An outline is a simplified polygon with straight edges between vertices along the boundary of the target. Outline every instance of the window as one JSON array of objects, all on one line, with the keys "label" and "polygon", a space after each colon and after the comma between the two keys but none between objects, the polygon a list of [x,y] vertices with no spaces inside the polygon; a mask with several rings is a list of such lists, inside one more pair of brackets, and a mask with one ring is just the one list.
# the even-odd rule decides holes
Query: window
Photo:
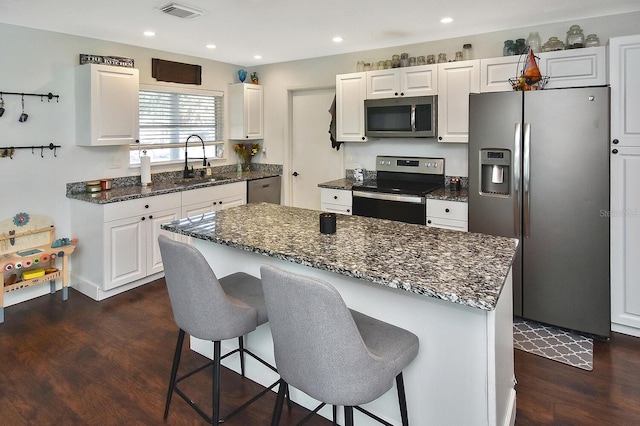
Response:
[{"label": "window", "polygon": [[[151,157],[151,163],[185,162],[185,142],[190,135],[199,135],[204,142],[206,159],[220,159],[224,157],[223,122],[224,99],[223,93],[200,90],[176,89],[168,87],[141,89],[139,93],[139,143],[130,146],[130,165],[140,165],[140,154],[144,151]],[[191,138],[188,147],[188,157],[194,159],[203,157],[202,144],[198,138]]]}]

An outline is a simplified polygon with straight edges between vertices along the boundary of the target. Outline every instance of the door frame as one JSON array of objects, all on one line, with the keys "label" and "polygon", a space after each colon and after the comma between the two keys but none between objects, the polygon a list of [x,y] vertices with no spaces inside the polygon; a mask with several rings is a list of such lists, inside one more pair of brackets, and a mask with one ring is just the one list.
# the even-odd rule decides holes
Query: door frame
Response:
[{"label": "door frame", "polygon": [[334,83],[333,85],[296,86],[287,88],[287,112],[285,122],[286,131],[284,148],[283,181],[283,196],[282,205],[291,205],[293,193],[292,177],[293,149],[293,97],[297,92],[310,91],[335,90],[336,87]]}]

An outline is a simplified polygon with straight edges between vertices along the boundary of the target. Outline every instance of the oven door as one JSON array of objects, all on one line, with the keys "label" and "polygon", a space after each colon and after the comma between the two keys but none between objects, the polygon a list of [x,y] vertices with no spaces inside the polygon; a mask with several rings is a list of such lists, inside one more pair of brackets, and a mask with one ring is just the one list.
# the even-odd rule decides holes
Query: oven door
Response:
[{"label": "oven door", "polygon": [[354,215],[393,220],[409,223],[426,225],[426,198],[414,195],[407,195],[360,191],[353,190],[352,210]]}]

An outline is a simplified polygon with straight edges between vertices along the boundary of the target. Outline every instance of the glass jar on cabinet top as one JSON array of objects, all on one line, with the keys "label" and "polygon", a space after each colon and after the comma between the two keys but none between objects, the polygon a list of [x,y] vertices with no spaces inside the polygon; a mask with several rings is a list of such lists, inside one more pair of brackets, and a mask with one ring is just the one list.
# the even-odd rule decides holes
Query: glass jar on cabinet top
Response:
[{"label": "glass jar on cabinet top", "polygon": [[542,46],[542,51],[545,52],[555,51],[564,49],[564,43],[561,41],[556,37],[550,37],[548,41]]},{"label": "glass jar on cabinet top", "polygon": [[437,62],[440,63],[445,63],[447,62],[446,53],[439,53]]},{"label": "glass jar on cabinet top", "polygon": [[599,37],[595,34],[589,34],[586,38],[585,43],[585,47],[596,47],[600,45]]},{"label": "glass jar on cabinet top", "polygon": [[528,38],[526,39],[526,43],[529,48],[529,49],[533,50],[534,53],[540,52],[542,43],[539,35],[538,32],[530,32]]},{"label": "glass jar on cabinet top", "polygon": [[504,40],[503,52],[503,56],[512,56],[516,54],[515,51],[515,44],[513,40],[506,40],[505,42]]},{"label": "glass jar on cabinet top", "polygon": [[567,33],[566,42],[565,44],[567,49],[582,48],[584,47],[584,34],[582,30],[579,25],[572,25]]},{"label": "glass jar on cabinet top", "polygon": [[427,55],[427,64],[436,64],[435,55],[431,54],[429,55]]},{"label": "glass jar on cabinet top", "polygon": [[400,60],[400,56],[398,55],[392,55],[392,68],[396,68],[400,67],[401,63]]},{"label": "glass jar on cabinet top", "polygon": [[472,44],[471,44],[468,43],[463,45],[462,56],[463,54],[463,60],[469,60],[473,59],[473,53]]}]

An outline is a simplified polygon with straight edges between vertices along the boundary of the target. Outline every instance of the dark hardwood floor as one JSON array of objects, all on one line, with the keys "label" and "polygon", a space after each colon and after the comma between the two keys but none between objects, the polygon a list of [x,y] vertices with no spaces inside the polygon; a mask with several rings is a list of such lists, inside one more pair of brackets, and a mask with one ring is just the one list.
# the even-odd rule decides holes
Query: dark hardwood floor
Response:
[{"label": "dark hardwood floor", "polygon": [[[163,279],[100,302],[96,302],[71,289],[68,301],[62,302],[60,292],[5,308],[5,322],[0,325],[0,425],[161,425],[167,385],[177,333]],[[640,425],[640,339],[615,334],[609,343],[595,342],[594,371],[588,372],[515,350],[517,385],[517,425]],[[223,368],[223,386],[222,411],[227,413],[261,389],[258,385]],[[225,424],[232,425],[268,425],[276,395],[271,393]],[[205,423],[182,399],[174,395],[167,425],[196,425]],[[203,373],[185,382],[184,388],[206,407],[210,397],[210,382]],[[293,425],[308,412],[295,405],[292,412],[283,411],[282,425]],[[184,368],[195,367],[206,360],[185,347],[183,358]],[[308,425],[327,425],[331,423],[317,416]],[[430,425],[427,418],[422,425]]]}]

